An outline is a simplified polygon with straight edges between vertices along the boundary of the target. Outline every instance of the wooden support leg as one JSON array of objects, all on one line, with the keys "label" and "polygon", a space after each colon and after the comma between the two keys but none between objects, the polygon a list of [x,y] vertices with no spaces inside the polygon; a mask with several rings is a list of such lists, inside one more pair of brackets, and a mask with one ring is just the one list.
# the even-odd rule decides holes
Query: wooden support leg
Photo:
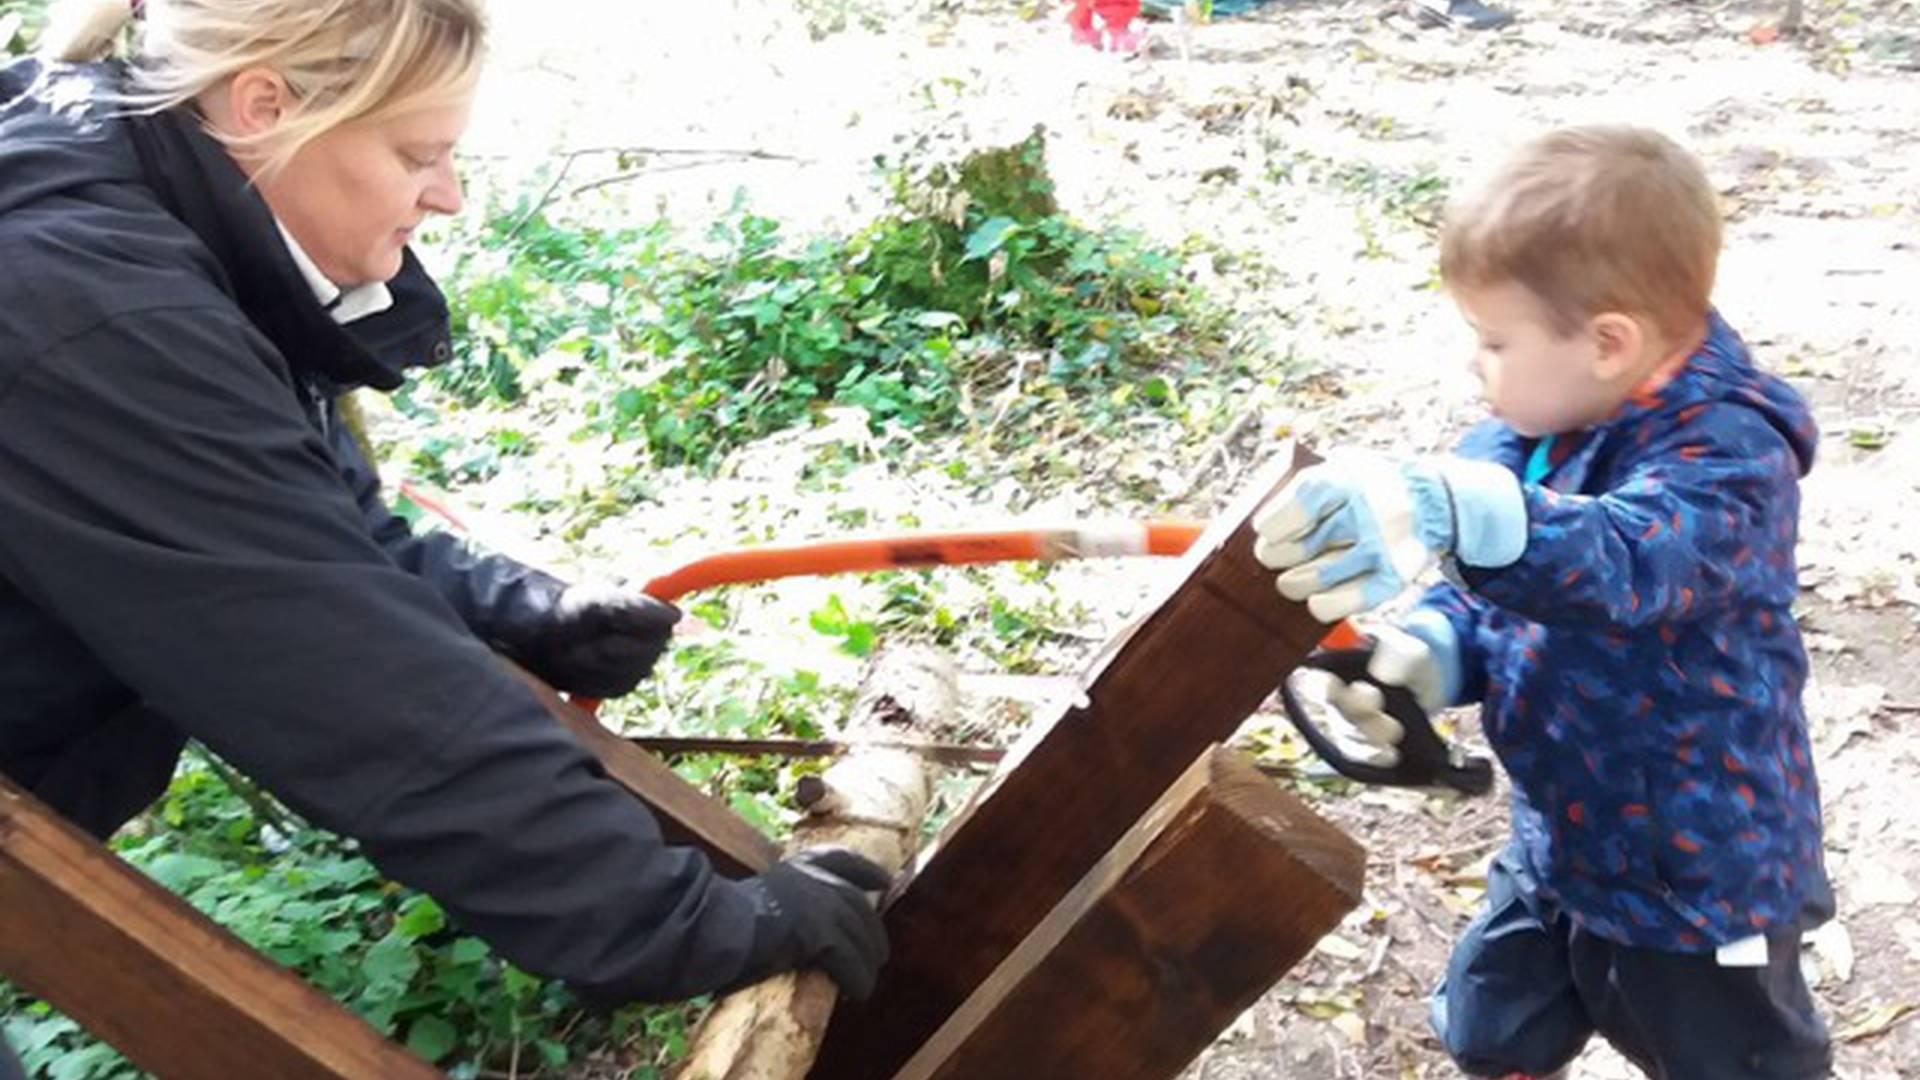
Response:
[{"label": "wooden support leg", "polygon": [[702,792],[675,773],[657,757],[607,730],[594,716],[564,701],[553,689],[517,665],[507,665],[529,685],[555,719],[569,729],[582,744],[601,761],[610,778],[633,793],[654,812],[668,842],[703,848],[721,875],[736,878],[758,873],[772,864],[779,856],[779,846],[744,820],[725,803]]},{"label": "wooden support leg", "polygon": [[0,777],[0,973],[61,1010],[147,1071],[174,1080],[229,1080],[233,1078],[426,1080],[441,1074],[133,869],[22,790]]},{"label": "wooden support leg", "polygon": [[[809,816],[796,827],[790,849],[827,844],[849,847],[892,871],[904,867],[918,848],[920,827],[931,797],[931,765],[925,758],[896,747],[902,741],[929,737],[953,718],[957,697],[955,671],[943,656],[929,650],[901,650],[882,652],[870,669],[843,739],[851,749],[800,792]],[[695,1033],[691,1052],[676,1080],[801,1080],[812,1065],[836,1000],[836,988],[823,973],[805,972],[774,977],[725,997]],[[863,742],[896,744],[891,747],[861,747]]]},{"label": "wooden support leg", "polygon": [[1357,844],[1231,752],[1217,747],[1202,756],[998,967],[899,1072],[894,1080],[970,1080],[987,1077],[1098,1077],[1104,1080],[1163,1080],[1176,1074],[1360,901],[1365,857]]},{"label": "wooden support leg", "polygon": [[824,1080],[887,1080],[903,1065],[1210,744],[1225,740],[1314,647],[1326,631],[1301,607],[1282,600],[1270,573],[1253,559],[1250,517],[1261,501],[1313,457],[1289,448],[1189,551],[1181,574],[1161,603],[1113,643],[1084,678],[1084,695],[1010,754],[982,797],[944,831],[934,851],[886,912],[893,955],[871,1002],[843,1004],[834,1018],[813,1075]]}]

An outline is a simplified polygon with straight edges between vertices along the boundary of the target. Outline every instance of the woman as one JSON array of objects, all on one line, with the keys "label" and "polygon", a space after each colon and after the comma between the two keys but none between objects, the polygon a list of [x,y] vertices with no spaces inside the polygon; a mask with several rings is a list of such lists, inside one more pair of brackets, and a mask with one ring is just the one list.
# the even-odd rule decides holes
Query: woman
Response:
[{"label": "woman", "polygon": [[[870,987],[886,943],[864,891],[885,885],[879,869],[844,853],[798,858],[743,883],[719,879],[699,851],[665,846],[653,818],[607,778],[493,654],[498,649],[561,689],[599,696],[629,691],[663,650],[679,612],[643,596],[578,589],[500,557],[478,557],[445,536],[416,537],[380,501],[376,475],[339,424],[336,397],[353,387],[397,388],[406,369],[448,357],[445,301],[406,246],[424,219],[461,208],[453,151],[466,126],[485,38],[478,0],[148,0],[132,65],[24,61],[0,69],[0,519],[0,771],[102,837],[163,791],[184,739],[199,739],[316,823],[354,838],[389,875],[434,895],[459,922],[523,967],[566,980],[594,1002],[681,998],[801,965],[821,965],[856,997]],[[95,55],[131,14],[123,0],[101,17],[95,1],[49,46],[66,59]]]}]

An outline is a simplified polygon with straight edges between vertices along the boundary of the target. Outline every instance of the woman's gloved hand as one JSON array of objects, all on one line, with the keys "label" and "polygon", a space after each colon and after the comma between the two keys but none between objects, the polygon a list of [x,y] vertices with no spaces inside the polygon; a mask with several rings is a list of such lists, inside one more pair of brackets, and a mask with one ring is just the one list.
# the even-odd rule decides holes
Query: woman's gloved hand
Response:
[{"label": "woman's gloved hand", "polygon": [[557,690],[597,698],[613,698],[629,693],[650,673],[665,650],[681,614],[679,608],[637,591],[596,584],[578,584],[568,586],[546,615],[537,633],[527,635],[517,657],[527,669]]},{"label": "woman's gloved hand", "polygon": [[741,982],[748,983],[788,969],[818,968],[830,976],[845,997],[861,1001],[870,995],[888,954],[888,942],[871,894],[886,890],[892,876],[877,864],[846,848],[817,846],[789,855],[764,873],[742,883],[756,896],[757,912],[753,957]]}]

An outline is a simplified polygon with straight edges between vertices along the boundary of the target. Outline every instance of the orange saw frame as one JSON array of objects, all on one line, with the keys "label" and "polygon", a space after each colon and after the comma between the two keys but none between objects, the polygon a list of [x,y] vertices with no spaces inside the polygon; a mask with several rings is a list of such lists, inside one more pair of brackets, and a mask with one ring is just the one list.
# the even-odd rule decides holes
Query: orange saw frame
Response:
[{"label": "orange saw frame", "polygon": [[[751,584],[793,577],[1019,561],[1042,561],[1121,556],[1177,556],[1185,553],[1206,529],[1206,522],[1168,519],[1141,522],[1123,521],[1063,527],[914,533],[780,545],[758,545],[725,550],[692,560],[649,580],[641,590],[659,600],[672,602],[694,592],[727,585]],[[458,532],[470,533],[469,527],[441,497],[404,480],[398,488],[411,501],[446,521]],[[1366,639],[1347,621],[1332,625],[1321,646],[1331,649],[1362,648]],[[597,711],[599,700],[574,696],[571,701],[589,712]]]},{"label": "orange saw frame", "polygon": [[[642,591],[662,601],[674,601],[690,593],[724,585],[755,583],[791,577],[1017,561],[1042,561],[1115,556],[1177,556],[1185,553],[1207,527],[1202,521],[1162,520],[1073,527],[909,534],[786,545],[753,546],[729,550],[699,558],[649,580]],[[1335,624],[1321,644],[1330,649],[1358,648],[1365,642],[1348,621]],[[599,700],[575,697],[570,700],[590,712],[597,711]]]}]

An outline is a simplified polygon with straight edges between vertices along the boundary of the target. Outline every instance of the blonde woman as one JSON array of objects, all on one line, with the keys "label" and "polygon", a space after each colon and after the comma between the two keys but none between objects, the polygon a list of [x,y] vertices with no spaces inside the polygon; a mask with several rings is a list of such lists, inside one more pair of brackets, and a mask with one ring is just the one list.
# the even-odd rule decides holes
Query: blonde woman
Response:
[{"label": "blonde woman", "polygon": [[683,998],[793,966],[822,966],[856,997],[868,990],[886,947],[866,892],[886,883],[878,868],[840,852],[797,859],[743,883],[719,879],[698,851],[664,845],[654,819],[608,779],[493,656],[502,651],[560,688],[600,696],[629,691],[663,650],[679,612],[642,596],[578,589],[505,559],[475,555],[444,536],[417,537],[381,503],[376,475],[338,423],[335,397],[352,387],[396,388],[407,369],[447,358],[446,304],[406,245],[424,220],[461,209],[453,152],[466,126],[486,33],[478,0],[145,0],[130,62],[88,63],[133,15],[126,2],[67,5],[48,36],[50,55],[0,68],[0,627],[0,771],[99,836],[110,833],[163,789],[184,739],[199,739],[315,822],[356,839],[386,872],[435,896],[461,924],[528,969],[564,979],[596,1002]]}]

